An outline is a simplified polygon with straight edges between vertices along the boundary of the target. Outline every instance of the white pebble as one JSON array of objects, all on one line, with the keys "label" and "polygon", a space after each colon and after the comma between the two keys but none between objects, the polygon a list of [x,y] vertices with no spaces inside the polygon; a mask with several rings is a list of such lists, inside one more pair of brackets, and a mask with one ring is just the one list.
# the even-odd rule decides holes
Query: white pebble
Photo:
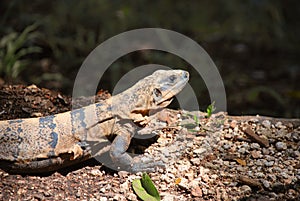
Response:
[{"label": "white pebble", "polygon": [[262,123],[262,125],[266,128],[270,128],[271,126],[271,122],[268,120],[264,120]]},{"label": "white pebble", "polygon": [[270,182],[266,181],[268,180],[263,180],[262,182],[264,187],[267,188],[271,187],[270,186]]},{"label": "white pebble", "polygon": [[260,147],[261,146],[257,143],[251,143],[250,147],[253,149],[259,149]]}]

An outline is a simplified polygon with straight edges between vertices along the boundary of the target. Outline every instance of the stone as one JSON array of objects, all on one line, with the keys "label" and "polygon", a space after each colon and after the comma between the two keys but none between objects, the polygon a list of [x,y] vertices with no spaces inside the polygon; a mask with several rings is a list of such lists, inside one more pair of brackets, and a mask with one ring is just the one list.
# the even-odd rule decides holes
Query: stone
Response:
[{"label": "stone", "polygon": [[200,155],[206,152],[206,149],[204,148],[198,148],[200,149],[196,149],[192,152],[195,154],[196,154]]},{"label": "stone", "polygon": [[270,154],[270,150],[266,148],[264,148],[263,147],[262,152],[264,155],[269,155]]},{"label": "stone", "polygon": [[270,182],[266,180],[262,180],[262,183],[265,188],[270,188]]},{"label": "stone", "polygon": [[189,183],[188,179],[182,178],[181,179],[180,183],[178,183],[178,186],[185,190],[188,190],[189,188]]},{"label": "stone", "polygon": [[251,187],[247,185],[242,185],[244,186],[241,186],[240,190],[245,193],[248,193],[252,191]]},{"label": "stone", "polygon": [[206,188],[202,188],[202,193],[205,195],[209,194],[208,193],[208,189]]},{"label": "stone", "polygon": [[281,172],[281,176],[286,179],[289,178],[288,174],[285,172]]},{"label": "stone", "polygon": [[276,143],[275,146],[278,151],[281,151],[287,149],[287,145],[283,142],[280,141]]},{"label": "stone", "polygon": [[231,123],[230,121],[230,126],[231,128],[235,128],[237,125],[237,123],[234,119]]},{"label": "stone", "polygon": [[291,138],[296,142],[298,142],[300,140],[300,136],[299,133],[294,132],[291,134]]},{"label": "stone", "polygon": [[265,174],[261,172],[257,172],[256,174],[255,172],[255,176],[259,178],[264,178],[265,176]]},{"label": "stone", "polygon": [[231,146],[230,144],[224,144],[223,147],[226,151],[228,149],[232,147]]},{"label": "stone", "polygon": [[257,143],[251,143],[250,147],[253,149],[260,149],[260,145]]},{"label": "stone", "polygon": [[101,171],[98,169],[92,169],[90,173],[94,176],[99,176],[99,177],[103,175]]},{"label": "stone", "polygon": [[238,149],[238,152],[241,154],[245,154],[246,153],[246,149],[242,147],[243,148]]},{"label": "stone", "polygon": [[270,167],[274,165],[274,161],[265,161],[264,165],[267,167]]},{"label": "stone", "polygon": [[271,182],[275,182],[277,179],[276,175],[272,174],[269,174],[267,175],[268,177],[269,178],[273,181]]},{"label": "stone", "polygon": [[260,151],[254,151],[256,150],[250,152],[252,157],[255,159],[263,157],[262,156],[262,155]]},{"label": "stone", "polygon": [[270,127],[271,129],[271,122],[268,120],[264,120],[262,123],[262,124],[264,127],[269,129]]},{"label": "stone", "polygon": [[192,186],[191,193],[194,197],[202,197],[202,189],[198,186],[194,186],[193,188]]},{"label": "stone", "polygon": [[163,201],[174,201],[177,196],[175,195],[174,195],[167,193],[160,193],[163,198]]},{"label": "stone", "polygon": [[277,122],[275,125],[276,128],[285,128],[285,126],[281,123],[283,122]]},{"label": "stone", "polygon": [[232,135],[228,133],[227,132],[224,136],[224,138],[228,140],[232,138]]}]

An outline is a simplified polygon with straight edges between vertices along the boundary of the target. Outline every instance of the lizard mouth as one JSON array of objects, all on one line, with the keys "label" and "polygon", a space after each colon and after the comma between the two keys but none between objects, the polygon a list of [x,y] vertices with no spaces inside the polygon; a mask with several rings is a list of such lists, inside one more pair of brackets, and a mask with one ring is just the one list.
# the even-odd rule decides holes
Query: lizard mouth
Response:
[{"label": "lizard mouth", "polygon": [[173,97],[168,99],[167,99],[157,104],[157,105],[161,107],[165,107],[169,105],[173,100],[174,98]]},{"label": "lizard mouth", "polygon": [[156,105],[161,107],[165,107],[170,104],[176,95],[184,88],[187,83],[189,79],[188,78],[188,74],[186,77],[182,77],[184,78],[171,87],[170,86],[163,90],[155,89],[158,90],[154,93],[158,93],[155,95],[161,97],[157,100],[156,101]]}]

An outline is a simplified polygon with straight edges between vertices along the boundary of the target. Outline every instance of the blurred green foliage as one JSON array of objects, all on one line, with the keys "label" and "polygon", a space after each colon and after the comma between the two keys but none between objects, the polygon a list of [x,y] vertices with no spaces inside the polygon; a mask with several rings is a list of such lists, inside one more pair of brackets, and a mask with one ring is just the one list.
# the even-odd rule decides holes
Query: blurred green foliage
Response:
[{"label": "blurred green foliage", "polygon": [[[17,70],[12,77],[20,76],[23,81],[30,83],[36,81],[51,89],[50,80],[59,82],[60,89],[66,93],[70,93],[77,71],[85,58],[98,44],[115,35],[135,28],[156,27],[174,30],[186,35],[195,40],[207,50],[219,69],[226,85],[229,103],[229,109],[234,113],[260,113],[254,105],[263,104],[269,115],[290,116],[300,116],[299,100],[289,98],[286,94],[296,94],[299,90],[297,79],[299,73],[300,31],[299,24],[300,2],[296,1],[264,0],[248,0],[240,1],[236,0],[186,1],[157,0],[149,1],[92,0],[84,1],[75,0],[53,1],[34,0],[30,2],[17,0],[2,0],[0,4],[0,38],[9,37],[12,32],[21,32],[31,24],[38,23],[39,36],[32,42],[31,47],[37,46],[42,48],[42,52],[35,57],[31,58],[33,66],[25,71]],[[114,63],[109,70],[105,80],[101,83],[101,87],[107,89],[112,88],[122,75],[136,66],[149,63],[157,63],[178,68],[187,68],[191,74],[191,85],[197,89],[202,110],[213,100],[209,100],[207,90],[202,80],[186,62],[173,55],[156,51],[144,51],[140,53],[132,53],[123,57]],[[46,58],[52,62],[47,66],[41,66],[40,61]],[[264,104],[265,100],[272,100],[272,106]],[[246,104],[254,106],[247,109]],[[274,106],[277,112],[272,114]],[[13,74],[2,70],[6,74]],[[240,108],[234,104],[241,104]]]},{"label": "blurred green foliage", "polygon": [[30,60],[25,58],[27,56],[33,53],[36,53],[41,51],[40,47],[29,45],[26,48],[26,43],[36,37],[37,33],[38,32],[34,32],[36,25],[33,25],[26,27],[22,33],[13,32],[2,37],[0,41],[0,74],[5,76],[7,80],[16,79],[21,72],[30,62]]}]

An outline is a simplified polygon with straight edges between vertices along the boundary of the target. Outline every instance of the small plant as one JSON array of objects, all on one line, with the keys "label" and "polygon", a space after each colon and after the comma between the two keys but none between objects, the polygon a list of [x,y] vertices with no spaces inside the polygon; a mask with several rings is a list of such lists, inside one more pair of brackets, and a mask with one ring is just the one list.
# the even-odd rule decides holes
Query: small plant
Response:
[{"label": "small plant", "polygon": [[37,53],[41,50],[38,46],[33,46],[25,47],[26,42],[35,37],[36,37],[37,32],[33,31],[38,27],[34,24],[29,26],[21,33],[14,32],[7,35],[0,39],[0,74],[4,74],[8,79],[16,78],[29,62],[29,60],[24,58],[26,56],[33,53]]},{"label": "small plant", "polygon": [[206,117],[209,118],[216,109],[214,100],[207,108],[206,110],[207,114]]},{"label": "small plant", "polygon": [[194,115],[193,117],[196,125],[198,126],[199,124],[199,120],[197,115]]},{"label": "small plant", "polygon": [[143,173],[142,178],[133,180],[132,185],[133,188],[138,197],[144,201],[160,201],[160,196],[158,191],[154,185],[152,181],[147,173]]},{"label": "small plant", "polygon": [[200,122],[199,118],[196,114],[186,113],[184,114],[182,114],[183,119],[184,118],[183,122],[180,122],[179,126],[181,126],[187,129],[188,131],[193,132],[199,132],[200,128]]}]

